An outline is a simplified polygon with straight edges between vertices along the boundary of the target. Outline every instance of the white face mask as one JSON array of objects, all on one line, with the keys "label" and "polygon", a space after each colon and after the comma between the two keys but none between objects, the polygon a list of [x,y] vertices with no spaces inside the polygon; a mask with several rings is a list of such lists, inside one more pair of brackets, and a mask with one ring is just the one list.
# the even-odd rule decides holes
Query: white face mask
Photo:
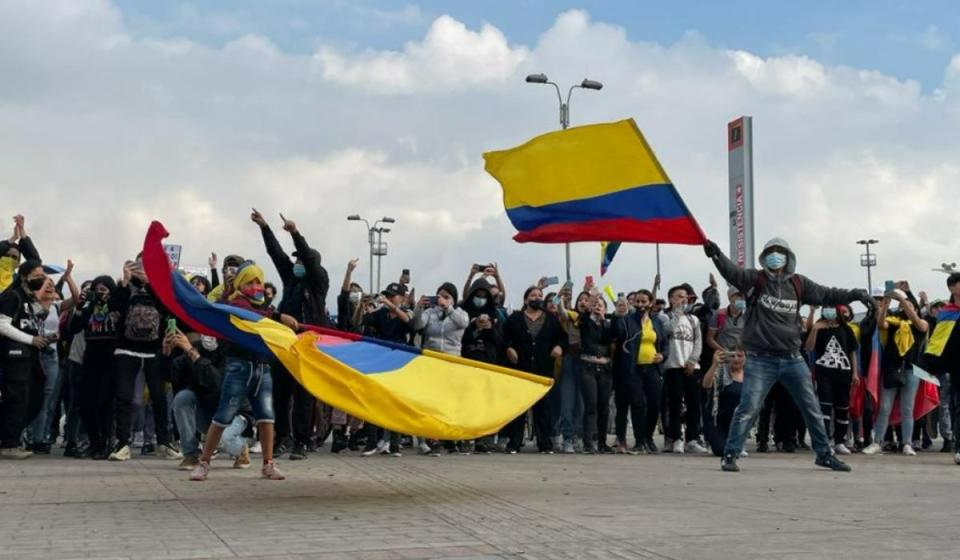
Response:
[{"label": "white face mask", "polygon": [[362,295],[360,292],[351,292],[349,295],[349,300],[353,303],[357,303],[361,301]]},{"label": "white face mask", "polygon": [[209,352],[213,352],[217,350],[218,346],[218,340],[214,337],[203,335],[201,335],[200,338],[201,345],[203,349]]}]

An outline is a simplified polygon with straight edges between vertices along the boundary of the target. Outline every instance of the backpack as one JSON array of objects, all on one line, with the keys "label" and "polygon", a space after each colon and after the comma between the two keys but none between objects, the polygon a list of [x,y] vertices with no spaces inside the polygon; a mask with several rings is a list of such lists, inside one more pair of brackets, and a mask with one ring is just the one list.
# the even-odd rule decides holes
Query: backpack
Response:
[{"label": "backpack", "polygon": [[134,301],[129,307],[125,321],[124,332],[125,339],[136,342],[152,342],[160,339],[161,321],[160,311],[153,305]]}]

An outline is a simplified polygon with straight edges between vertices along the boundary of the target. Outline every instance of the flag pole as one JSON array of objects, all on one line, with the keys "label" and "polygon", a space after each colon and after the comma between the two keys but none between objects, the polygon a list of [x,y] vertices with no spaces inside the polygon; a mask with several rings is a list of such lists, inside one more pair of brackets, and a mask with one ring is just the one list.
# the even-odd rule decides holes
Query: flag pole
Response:
[{"label": "flag pole", "polygon": [[658,242],[656,245],[656,267],[657,275],[660,276],[661,272],[660,248],[660,244]]}]

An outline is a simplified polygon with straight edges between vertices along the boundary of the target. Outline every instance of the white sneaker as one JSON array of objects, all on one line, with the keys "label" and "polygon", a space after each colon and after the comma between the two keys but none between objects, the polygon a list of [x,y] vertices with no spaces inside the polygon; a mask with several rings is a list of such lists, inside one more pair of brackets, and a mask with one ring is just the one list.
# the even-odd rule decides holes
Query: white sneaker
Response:
[{"label": "white sneaker", "polygon": [[960,451],[957,451],[954,457],[955,464],[960,465]]},{"label": "white sneaker", "polygon": [[132,445],[133,448],[142,448],[145,442],[144,433],[140,431],[134,434]]},{"label": "white sneaker", "polygon": [[664,453],[672,453],[673,451],[674,442],[670,438],[664,437],[663,452]]},{"label": "white sneaker", "polygon": [[745,450],[742,450],[740,453],[740,458],[744,458],[749,457],[749,453]]},{"label": "white sneaker", "polygon": [[850,449],[842,443],[835,445],[834,450],[835,454],[842,455],[850,455],[851,453]]},{"label": "white sneaker", "polygon": [[0,459],[13,460],[22,460],[31,457],[34,453],[18,448],[4,448],[0,450]]},{"label": "white sneaker", "polygon": [[433,453],[432,449],[425,441],[421,441],[419,445],[419,451],[421,455],[430,455]]},{"label": "white sneaker", "polygon": [[182,460],[183,458],[182,453],[168,444],[160,444],[157,449],[157,456],[163,459],[174,460]]},{"label": "white sneaker", "polygon": [[261,443],[258,441],[252,445],[249,449],[250,454],[258,454],[256,455],[262,454],[262,447]]},{"label": "white sneaker", "polygon": [[385,441],[381,440],[377,444],[375,448],[363,452],[361,456],[368,457],[373,456],[382,453],[389,453],[389,446]]},{"label": "white sneaker", "polygon": [[687,443],[684,450],[688,453],[701,454],[705,454],[710,452],[705,448],[698,442],[698,441],[694,440]]},{"label": "white sneaker", "polygon": [[126,445],[112,452],[108,458],[111,461],[122,461],[120,462],[128,461],[131,457],[130,445]]},{"label": "white sneaker", "polygon": [[[684,446],[682,440],[675,440],[672,445],[672,453],[683,454],[684,452]],[[695,442],[690,442],[693,443]]]},{"label": "white sneaker", "polygon": [[902,453],[906,456],[916,456],[917,454],[916,452],[911,445],[907,444],[908,445],[904,445]]},{"label": "white sneaker", "polygon": [[870,444],[870,445],[863,449],[862,453],[866,455],[874,455],[878,454],[882,452],[882,448],[880,444],[875,442]]}]

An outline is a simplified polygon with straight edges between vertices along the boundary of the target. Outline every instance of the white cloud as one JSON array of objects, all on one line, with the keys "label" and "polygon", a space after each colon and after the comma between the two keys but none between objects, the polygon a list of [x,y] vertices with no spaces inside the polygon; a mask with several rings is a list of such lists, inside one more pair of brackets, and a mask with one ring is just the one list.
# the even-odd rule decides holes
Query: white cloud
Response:
[{"label": "white cloud", "polygon": [[918,44],[925,49],[931,51],[947,51],[951,49],[953,45],[949,36],[939,29],[936,25],[930,24],[922,33],[918,35],[917,40]]},{"label": "white cloud", "polygon": [[386,94],[424,92],[435,93],[439,90],[460,89],[493,83],[501,83],[511,76],[527,55],[526,48],[512,48],[499,30],[487,23],[477,32],[471,31],[462,23],[448,16],[441,16],[432,23],[423,41],[407,43],[403,51],[366,51],[362,53],[345,53],[330,47],[323,47],[314,55],[325,79],[341,84],[361,86],[373,92]]},{"label": "white cloud", "polygon": [[[497,184],[483,172],[481,151],[510,147],[557,125],[556,99],[548,89],[523,83],[525,73],[542,71],[562,85],[593,77],[606,83],[602,92],[575,92],[572,107],[573,124],[635,117],[704,229],[722,244],[727,244],[725,123],[742,113],[755,116],[758,239],[784,234],[799,252],[802,271],[824,282],[847,286],[863,284],[854,241],[867,235],[881,240],[879,277],[908,277],[934,293],[942,290],[942,277],[926,271],[939,262],[959,260],[960,244],[951,229],[950,204],[960,177],[955,155],[960,152],[960,55],[951,61],[938,94],[928,96],[917,83],[867,69],[831,66],[804,56],[761,57],[747,51],[719,49],[695,34],[669,45],[633,40],[617,25],[592,21],[585,11],[565,11],[534,45],[517,45],[490,24],[474,31],[446,15],[435,20],[423,38],[393,52],[321,46],[314,57],[287,53],[266,37],[246,34],[217,49],[184,40],[133,35],[112,4],[90,0],[39,5],[27,1],[0,3],[0,122],[0,197],[7,212],[22,212],[43,254],[53,262],[75,257],[81,276],[117,272],[119,263],[137,251],[149,219],[161,218],[184,248],[184,264],[203,264],[209,251],[236,252],[266,261],[258,234],[247,218],[254,205],[277,223],[280,210],[295,219],[338,279],[347,258],[366,255],[365,235],[345,215],[392,216],[399,220],[388,237],[392,253],[384,260],[384,280],[393,279],[402,267],[412,268],[422,292],[450,279],[459,283],[473,261],[499,261],[514,296],[537,277],[563,273],[562,247],[514,244]],[[607,279],[619,290],[648,285],[653,274],[653,248],[633,245],[623,248]],[[664,283],[704,283],[710,268],[698,248],[663,247]],[[574,245],[575,277],[597,273],[597,245]]]}]

